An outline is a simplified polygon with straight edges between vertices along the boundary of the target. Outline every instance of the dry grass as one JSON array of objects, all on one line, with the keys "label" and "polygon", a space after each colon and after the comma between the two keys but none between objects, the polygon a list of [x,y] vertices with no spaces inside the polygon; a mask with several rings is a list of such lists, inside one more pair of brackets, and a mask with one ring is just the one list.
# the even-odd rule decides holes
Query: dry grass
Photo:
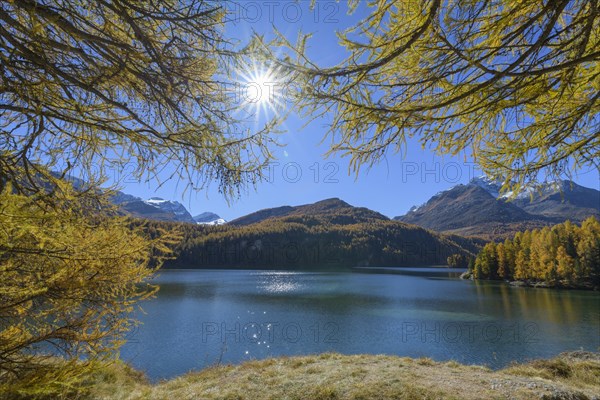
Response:
[{"label": "dry grass", "polygon": [[362,399],[387,400],[446,399],[529,399],[533,398],[562,399],[587,399],[600,398],[600,355],[584,358],[562,357],[550,360],[538,360],[527,364],[515,365],[500,371],[492,371],[483,367],[462,365],[454,361],[439,363],[427,358],[415,359],[386,356],[362,355],[347,356],[327,353],[313,356],[281,358],[247,362],[239,365],[213,367],[153,385],[148,383],[135,371],[120,363],[104,368],[87,381],[86,399],[119,400],[163,399],[242,400],[258,399],[285,400],[358,400]]},{"label": "dry grass", "polygon": [[512,366],[506,369],[506,372],[519,376],[524,376],[565,383],[577,388],[595,390],[599,399],[600,397],[600,355],[596,356],[591,359],[573,359],[569,357],[551,359],[549,360],[535,360],[529,363]]}]

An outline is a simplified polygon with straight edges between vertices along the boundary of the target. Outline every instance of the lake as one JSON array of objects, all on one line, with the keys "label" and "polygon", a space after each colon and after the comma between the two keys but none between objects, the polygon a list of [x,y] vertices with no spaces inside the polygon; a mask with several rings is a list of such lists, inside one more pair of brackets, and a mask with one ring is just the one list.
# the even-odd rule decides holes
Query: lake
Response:
[{"label": "lake", "polygon": [[597,352],[600,347],[600,294],[595,292],[540,289],[513,287],[500,282],[475,282],[458,279],[461,271],[442,268],[404,268],[353,272],[305,272],[242,270],[164,270],[154,279],[161,289],[155,298],[143,303],[143,312],[135,315],[143,323],[131,332],[121,350],[121,358],[147,374],[152,381],[169,378],[219,363],[236,363],[275,356],[311,354],[324,352],[386,354],[456,361],[469,364],[483,364],[495,369],[514,361],[553,356],[563,351],[584,349]]}]

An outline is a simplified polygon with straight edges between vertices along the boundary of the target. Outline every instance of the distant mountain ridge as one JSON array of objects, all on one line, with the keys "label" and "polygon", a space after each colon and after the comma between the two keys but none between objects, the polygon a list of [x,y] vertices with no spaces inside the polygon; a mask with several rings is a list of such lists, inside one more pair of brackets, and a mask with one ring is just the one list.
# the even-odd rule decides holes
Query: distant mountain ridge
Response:
[{"label": "distant mountain ridge", "polygon": [[556,185],[552,191],[546,188],[539,193],[533,193],[534,198],[532,202],[528,196],[518,198],[515,200],[515,204],[530,213],[547,217],[557,221],[568,219],[579,222],[593,215],[600,217],[600,191],[593,189],[581,186],[573,182],[565,180],[560,182],[560,185]]},{"label": "distant mountain ridge", "polygon": [[[165,200],[159,197],[152,197],[147,200],[119,191],[113,191],[108,200],[120,209],[122,213],[137,218],[142,218],[160,221],[168,221],[177,222],[196,223],[186,208],[180,203],[176,201]],[[86,188],[87,184],[86,180],[69,175],[64,178],[71,182],[74,188],[80,190]],[[60,173],[55,172],[51,173],[56,177],[60,177]]]},{"label": "distant mountain ridge", "polygon": [[511,200],[512,192],[500,195],[501,184],[484,177],[472,179],[467,185],[458,185],[435,195],[421,206],[411,208],[407,214],[393,218],[396,220],[417,225],[438,231],[458,234],[490,237],[503,236],[522,230],[560,223],[568,220],[579,222],[590,216],[600,217],[600,191],[584,187],[568,180],[549,182],[536,187],[527,186]]},{"label": "distant mountain ridge", "polygon": [[[511,192],[501,194],[501,183],[485,177],[473,178],[467,185],[458,185],[436,194],[424,204],[411,208],[407,214],[392,219],[440,232],[466,236],[478,236],[487,239],[508,236],[516,232],[559,223],[569,220],[578,223],[590,216],[600,217],[600,191],[582,186],[568,180],[548,182],[535,186],[526,186],[514,196]],[[309,223],[313,225],[324,224],[337,224],[344,225],[389,220],[385,215],[363,207],[355,207],[336,197],[298,206],[285,206],[263,209],[227,222],[213,212],[204,212],[193,217],[181,203],[156,197],[146,200],[121,192],[116,192],[110,199],[126,214],[138,218],[206,225],[224,225],[243,226],[255,224],[268,220],[278,220],[284,223],[291,222]],[[84,181],[73,177],[75,187],[84,187]]]},{"label": "distant mountain ridge", "polygon": [[378,266],[417,266],[446,264],[448,257],[460,254],[465,260],[475,255],[484,241],[437,233],[414,225],[391,220],[382,214],[363,207],[355,207],[337,198],[296,206],[285,206],[261,210],[237,219],[219,227],[194,227],[187,232],[185,241],[179,246],[176,258],[166,264],[166,268],[249,268],[272,269],[343,268]]},{"label": "distant mountain ridge", "polygon": [[335,216],[334,220],[344,220],[348,223],[353,222],[365,222],[369,220],[388,220],[389,218],[377,212],[364,207],[355,207],[337,198],[330,198],[313,203],[296,206],[284,206],[260,210],[242,217],[230,221],[229,224],[238,226],[254,224],[268,219],[275,218],[306,216],[316,215],[327,216]]},{"label": "distant mountain ridge", "polygon": [[182,222],[194,224],[198,223],[202,224],[217,225],[224,224],[226,221],[213,212],[205,212],[193,218],[184,205],[176,201],[168,200],[158,197],[152,197],[146,200],[120,192],[117,192],[116,196],[112,196],[111,201],[118,206],[125,212],[133,217],[150,219],[160,221]]},{"label": "distant mountain ridge", "polygon": [[[227,223],[224,219],[220,218],[217,214],[210,212],[205,212],[193,218],[185,206],[177,201],[166,200],[159,197],[152,197],[146,200],[117,190],[109,199],[114,205],[116,205],[126,214],[136,218],[142,218],[160,221],[182,222],[195,224],[197,223],[217,225]],[[71,178],[75,186],[81,186],[83,181],[76,178]],[[204,219],[196,220],[196,218],[204,216]]]}]

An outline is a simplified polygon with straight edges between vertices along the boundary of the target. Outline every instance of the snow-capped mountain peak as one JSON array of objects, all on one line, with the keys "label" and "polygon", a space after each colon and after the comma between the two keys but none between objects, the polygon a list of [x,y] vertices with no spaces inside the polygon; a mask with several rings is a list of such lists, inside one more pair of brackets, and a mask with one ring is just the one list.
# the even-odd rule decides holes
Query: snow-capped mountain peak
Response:
[{"label": "snow-capped mountain peak", "polygon": [[194,221],[198,224],[209,225],[221,225],[226,223],[226,221],[218,215],[214,213],[210,212],[205,212],[200,214],[193,217]]},{"label": "snow-capped mountain peak", "polygon": [[500,193],[502,185],[502,181],[493,179],[485,175],[473,178],[469,183],[469,184],[478,186],[487,191],[491,195],[496,198],[500,197]]},{"label": "snow-capped mountain peak", "polygon": [[182,204],[176,201],[166,200],[159,197],[152,197],[149,199],[144,201],[144,203],[151,206],[166,212],[174,214],[176,221],[187,222],[193,222],[192,216]]},{"label": "snow-capped mountain peak", "polygon": [[[558,193],[569,190],[570,185],[570,181],[557,180],[549,181],[536,184],[529,184],[524,186],[519,192],[516,197],[518,199],[528,199],[534,196],[543,196]],[[508,197],[514,193],[511,192],[502,197]]]},{"label": "snow-capped mountain peak", "polygon": [[480,235],[484,237],[503,237],[527,229],[534,229],[570,220],[578,223],[592,216],[600,216],[600,191],[582,186],[568,180],[549,180],[545,182],[525,184],[518,191],[501,193],[500,198],[496,197],[501,187],[500,183],[480,176],[465,185],[457,185],[447,191],[432,197],[423,205],[418,208],[412,208],[406,215],[395,217],[394,219],[442,232],[449,232],[461,235]]},{"label": "snow-capped mountain peak", "polygon": [[521,200],[534,198],[535,197],[541,197],[569,191],[571,190],[571,182],[567,180],[562,180],[558,179],[539,183],[532,183],[524,185],[515,196],[514,191],[508,191],[500,197],[506,199],[513,198]]},{"label": "snow-capped mountain peak", "polygon": [[569,181],[555,180],[538,183],[533,183],[524,185],[515,196],[513,191],[508,191],[501,194],[502,180],[495,180],[484,175],[472,179],[468,184],[479,186],[485,190],[495,198],[507,199],[515,197],[517,199],[526,199],[535,196],[541,195],[541,196],[558,193],[569,189]]}]

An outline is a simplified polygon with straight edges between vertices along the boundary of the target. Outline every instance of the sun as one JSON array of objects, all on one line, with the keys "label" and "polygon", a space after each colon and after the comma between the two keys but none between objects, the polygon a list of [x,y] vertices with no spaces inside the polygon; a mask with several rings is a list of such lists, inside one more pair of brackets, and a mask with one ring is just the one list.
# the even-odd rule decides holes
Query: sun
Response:
[{"label": "sun", "polygon": [[236,85],[236,93],[241,107],[252,113],[254,113],[257,119],[263,116],[268,118],[278,115],[284,105],[286,82],[279,70],[255,64],[251,64],[249,67],[242,70],[238,70],[238,81]]},{"label": "sun", "polygon": [[278,83],[271,71],[267,70],[265,71],[256,71],[256,75],[251,77],[251,79],[246,84],[246,101],[252,103],[257,103],[262,105],[274,103]]}]

